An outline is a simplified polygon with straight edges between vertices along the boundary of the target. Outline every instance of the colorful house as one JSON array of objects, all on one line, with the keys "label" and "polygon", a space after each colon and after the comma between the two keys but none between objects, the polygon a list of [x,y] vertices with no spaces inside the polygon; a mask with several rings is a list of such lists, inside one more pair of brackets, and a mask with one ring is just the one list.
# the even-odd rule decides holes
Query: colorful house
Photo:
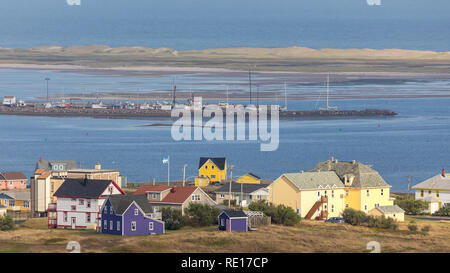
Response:
[{"label": "colorful house", "polygon": [[219,230],[223,231],[234,232],[247,232],[248,230],[248,217],[243,211],[231,210],[224,210],[218,215]]},{"label": "colorful house", "polygon": [[133,194],[138,195],[143,194],[147,196],[147,200],[154,208],[154,212],[159,212],[161,208],[168,207],[181,210],[184,216],[184,209],[188,207],[190,203],[205,204],[212,206],[218,205],[215,201],[199,187],[187,186],[173,186],[151,185],[143,185]]},{"label": "colorful house", "polygon": [[27,182],[28,180],[26,176],[21,172],[2,172],[4,173],[0,173],[0,190],[25,190],[27,186]]},{"label": "colorful house", "polygon": [[163,221],[153,218],[153,207],[148,202],[146,195],[110,195],[103,205],[101,216],[102,225],[101,232],[103,233],[119,235],[139,235],[162,234],[165,232]]},{"label": "colorful house", "polygon": [[78,179],[66,179],[62,185],[58,189],[54,195],[57,199],[56,204],[50,204],[48,210],[49,227],[67,228],[76,229],[100,229],[101,225],[100,217],[101,213],[101,209],[106,199],[111,195],[121,195],[125,194],[119,186],[113,180],[100,180]]},{"label": "colorful house", "polygon": [[312,172],[334,171],[345,186],[345,208],[351,208],[363,211],[367,213],[371,210],[376,207],[393,205],[393,198],[390,198],[390,190],[391,186],[383,179],[379,173],[370,167],[354,160],[350,162],[338,161],[337,159],[331,158],[330,160],[323,162],[319,162],[317,166],[310,171]]},{"label": "colorful house", "polygon": [[0,193],[0,205],[2,205],[6,207],[8,211],[15,211],[26,212],[30,211],[30,191],[8,191]]},{"label": "colorful house", "polygon": [[345,187],[335,172],[329,171],[319,172],[286,173],[282,175],[269,186],[269,201],[277,206],[281,204],[293,208],[302,218],[309,219],[325,219],[331,217],[339,217],[345,209]]},{"label": "colorful house", "polygon": [[197,187],[202,186],[206,186],[212,182],[221,182],[227,180],[227,165],[226,158],[222,157],[223,158],[215,158],[201,157],[199,163],[199,176],[195,180],[195,184]]},{"label": "colorful house", "polygon": [[230,199],[232,200],[236,200],[236,204],[239,204],[244,207],[248,206],[252,202],[262,200],[268,200],[269,194],[268,185],[262,184],[254,184],[240,183],[232,182],[231,187],[231,199],[230,196],[230,183],[226,183],[220,188],[215,191],[216,197],[216,201],[219,205],[225,202]]},{"label": "colorful house", "polygon": [[400,208],[400,207],[396,205],[391,205],[393,206],[383,206],[377,207],[368,212],[369,217],[370,216],[379,217],[384,216],[387,218],[391,218],[397,221],[398,222],[403,222],[404,220],[404,210]]},{"label": "colorful house", "polygon": [[446,204],[450,203],[450,175],[447,174],[444,168],[441,173],[430,178],[412,187],[415,191],[415,196],[416,200],[422,200],[428,202],[429,204],[428,212],[431,214],[438,210]]},{"label": "colorful house", "polygon": [[255,175],[256,174],[248,173],[240,177],[235,181],[238,183],[255,184],[259,184],[261,183],[261,179],[260,177]]}]

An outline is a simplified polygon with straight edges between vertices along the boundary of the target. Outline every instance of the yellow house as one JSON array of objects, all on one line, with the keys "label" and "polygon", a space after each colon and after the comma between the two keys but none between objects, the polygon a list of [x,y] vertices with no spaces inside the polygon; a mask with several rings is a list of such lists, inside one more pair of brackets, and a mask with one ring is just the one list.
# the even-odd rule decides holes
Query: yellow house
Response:
[{"label": "yellow house", "polygon": [[199,176],[195,180],[195,186],[206,186],[212,182],[221,182],[227,180],[227,167],[226,158],[215,158],[201,157],[199,163]]},{"label": "yellow house", "polygon": [[254,184],[260,184],[261,182],[261,178],[251,173],[248,173],[240,177],[236,180],[237,183]]},{"label": "yellow house", "polygon": [[341,215],[345,206],[345,187],[335,172],[329,171],[324,172],[313,172],[287,173],[282,175],[269,186],[269,201],[275,205],[283,204],[292,208],[303,218],[310,219],[320,219],[332,217],[337,217]]},{"label": "yellow house", "polygon": [[29,212],[30,210],[30,191],[7,191],[9,192],[4,192],[0,193],[0,203],[1,205],[6,207],[8,211],[14,211]]},{"label": "yellow house", "polygon": [[376,217],[380,217],[384,215],[387,218],[391,218],[397,221],[398,222],[403,222],[404,220],[404,210],[400,208],[400,207],[396,205],[391,205],[393,206],[383,206],[377,207],[369,211],[368,215]]},{"label": "yellow house", "polygon": [[390,198],[390,185],[386,183],[379,173],[368,166],[355,161],[349,162],[341,162],[333,158],[324,162],[319,162],[317,166],[310,171],[334,171],[345,185],[345,208],[351,208],[363,211],[367,213],[376,207],[387,206],[393,206],[393,199]]}]

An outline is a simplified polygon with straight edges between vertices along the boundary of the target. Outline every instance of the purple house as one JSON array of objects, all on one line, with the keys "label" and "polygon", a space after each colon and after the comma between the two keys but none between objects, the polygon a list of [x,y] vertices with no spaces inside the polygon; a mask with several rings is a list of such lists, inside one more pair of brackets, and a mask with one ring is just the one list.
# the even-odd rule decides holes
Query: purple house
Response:
[{"label": "purple house", "polygon": [[153,207],[149,204],[146,195],[110,195],[101,210],[101,219],[102,223],[101,228],[101,232],[103,233],[119,235],[138,235],[161,234],[165,233],[164,222],[159,219],[156,219],[158,214],[153,212]]},{"label": "purple house", "polygon": [[225,210],[220,213],[218,217],[219,221],[219,230],[225,231],[246,232],[248,229],[248,217],[243,211],[231,210]]}]

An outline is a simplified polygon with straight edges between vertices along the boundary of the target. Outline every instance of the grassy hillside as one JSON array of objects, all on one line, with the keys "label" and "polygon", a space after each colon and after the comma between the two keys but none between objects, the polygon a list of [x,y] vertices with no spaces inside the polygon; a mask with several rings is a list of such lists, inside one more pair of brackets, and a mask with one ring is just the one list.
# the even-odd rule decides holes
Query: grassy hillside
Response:
[{"label": "grassy hillside", "polygon": [[399,231],[386,231],[346,225],[325,223],[321,221],[303,221],[295,227],[287,227],[275,225],[265,227],[256,232],[240,233],[217,232],[216,226],[198,229],[188,228],[176,231],[168,231],[165,235],[128,237],[100,234],[90,230],[65,230],[57,229],[47,230],[46,219],[31,219],[14,231],[6,231],[0,232],[0,252],[69,252],[65,249],[68,241],[79,241],[82,252],[112,252],[116,253],[127,252],[231,252],[239,253],[269,252],[369,252],[366,248],[367,242],[376,241],[380,243],[382,252],[450,252],[450,222],[444,222],[416,220],[419,228],[428,224],[432,230],[427,234],[410,234],[407,230],[407,222],[401,223]]}]

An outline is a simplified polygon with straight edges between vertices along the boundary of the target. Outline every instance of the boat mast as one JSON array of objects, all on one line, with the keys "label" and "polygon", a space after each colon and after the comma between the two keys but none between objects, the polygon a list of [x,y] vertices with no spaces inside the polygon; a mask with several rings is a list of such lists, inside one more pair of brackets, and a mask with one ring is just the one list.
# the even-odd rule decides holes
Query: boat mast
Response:
[{"label": "boat mast", "polygon": [[329,110],[329,102],[328,104],[329,96],[329,73],[327,76],[327,90],[326,105],[326,109]]},{"label": "boat mast", "polygon": [[284,83],[285,97],[285,107],[284,107],[286,111],[287,109],[287,89],[286,82]]},{"label": "boat mast", "polygon": [[252,104],[252,91],[251,76],[251,68],[249,68],[249,88],[250,92],[249,96],[250,94],[249,100],[250,100],[249,104]]}]

